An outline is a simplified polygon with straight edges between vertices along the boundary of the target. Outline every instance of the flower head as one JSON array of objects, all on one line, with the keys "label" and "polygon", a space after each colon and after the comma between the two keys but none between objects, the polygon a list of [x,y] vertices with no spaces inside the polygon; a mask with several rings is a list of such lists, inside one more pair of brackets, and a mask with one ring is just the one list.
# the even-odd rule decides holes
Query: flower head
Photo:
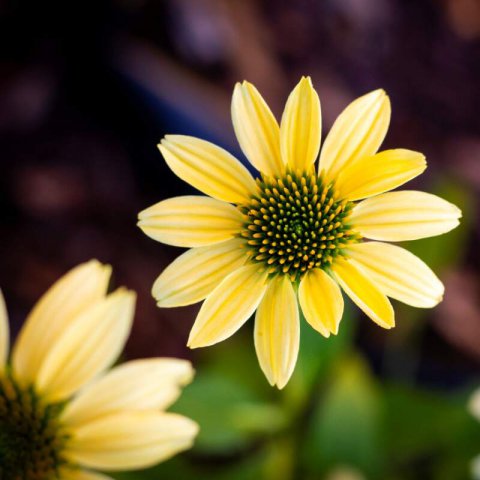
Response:
[{"label": "flower head", "polygon": [[191,380],[193,372],[190,363],[182,360],[162,358],[131,361],[107,371],[120,354],[130,331],[134,311],[135,293],[122,288],[110,294],[106,293],[111,269],[94,260],[75,268],[53,285],[32,310],[19,336],[8,362],[8,321],[3,297],[0,293],[0,478],[31,480],[109,480],[93,470],[117,471],[147,467],[190,447],[197,430],[196,424],[185,417],[163,411],[180,395],[180,388]]},{"label": "flower head", "polygon": [[294,370],[299,346],[299,306],[308,323],[326,337],[337,333],[343,310],[343,298],[339,286],[375,322],[386,329],[394,326],[394,312],[387,296],[417,307],[433,307],[442,299],[443,285],[425,263],[405,249],[383,242],[410,240],[442,234],[458,225],[461,214],[457,207],[434,195],[417,191],[390,191],[422,173],[426,167],[424,155],[401,148],[377,152],[386,134],[390,119],[390,101],[383,90],[373,91],[350,104],[336,120],[322,147],[317,169],[315,165],[320,150],[321,130],[320,102],[309,78],[302,78],[289,97],[279,126],[267,105],[255,87],[247,82],[235,86],[232,102],[232,116],[235,132],[244,154],[261,175],[255,180],[241,163],[224,150],[208,142],[188,136],[167,135],[158,146],[172,171],[208,196],[185,196],[165,200],[139,213],[139,225],[146,234],[162,243],[191,248],[165,269],[153,286],[153,294],[161,308],[187,305],[205,299],[190,335],[189,344],[192,348],[211,345],[227,338],[240,328],[255,311],[255,346],[261,367],[271,384],[283,388]]}]

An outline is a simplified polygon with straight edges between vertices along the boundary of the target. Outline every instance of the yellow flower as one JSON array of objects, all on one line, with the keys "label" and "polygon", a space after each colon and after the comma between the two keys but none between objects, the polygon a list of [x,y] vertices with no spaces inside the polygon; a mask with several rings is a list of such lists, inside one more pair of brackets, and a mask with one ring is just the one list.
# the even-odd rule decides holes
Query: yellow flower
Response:
[{"label": "yellow flower", "polygon": [[93,260],[75,268],[54,284],[33,309],[20,333],[8,363],[8,321],[3,297],[0,293],[0,478],[30,480],[109,480],[93,470],[115,471],[148,467],[191,446],[198,426],[186,417],[162,411],[180,395],[180,388],[191,380],[193,373],[190,363],[184,360],[161,358],[130,361],[107,372],[122,350],[130,331],[134,312],[135,293],[122,288],[110,294],[106,293],[111,272],[110,268]]},{"label": "yellow flower", "polygon": [[[443,297],[443,285],[425,263],[403,248],[382,242],[410,240],[442,234],[458,225],[461,214],[458,208],[434,195],[417,191],[399,191],[386,193],[422,173],[427,165],[421,153],[400,149],[377,152],[387,131],[390,119],[390,102],[383,90],[373,91],[350,104],[336,120],[321,150],[318,169],[314,166],[320,149],[321,127],[320,102],[309,78],[302,78],[289,97],[279,126],[259,92],[248,82],[236,85],[232,101],[232,115],[235,132],[243,152],[260,174],[256,182],[243,165],[224,150],[208,142],[187,136],[169,135],[158,145],[168,165],[178,176],[209,196],[184,196],[165,200],[139,213],[139,227],[153,239],[172,245],[191,248],[168,267],[153,285],[153,294],[162,308],[186,305],[205,299],[190,335],[189,346],[193,348],[215,344],[236,332],[255,311],[255,346],[261,367],[271,384],[283,388],[294,370],[299,346],[299,305],[308,323],[326,337],[337,333],[343,310],[343,299],[339,286],[374,321],[384,328],[394,327],[394,312],[387,296],[417,307],[434,307]],[[364,242],[364,238],[381,242]]]}]

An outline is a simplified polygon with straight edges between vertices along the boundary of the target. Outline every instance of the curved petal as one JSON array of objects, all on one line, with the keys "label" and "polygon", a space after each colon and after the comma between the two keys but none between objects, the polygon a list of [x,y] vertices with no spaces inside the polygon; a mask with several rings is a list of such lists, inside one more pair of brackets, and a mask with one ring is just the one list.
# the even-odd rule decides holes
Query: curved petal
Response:
[{"label": "curved petal", "polygon": [[319,173],[325,170],[326,180],[333,180],[345,166],[367,156],[375,154],[383,141],[389,126],[391,110],[389,98],[383,90],[380,89],[369,93],[353,101],[339,116],[332,127],[324,142],[320,156]]},{"label": "curved petal", "polygon": [[276,385],[280,390],[286,385],[292,374],[298,357],[300,334],[299,315],[296,295],[293,287],[287,276],[280,276],[271,281],[256,314],[255,321],[254,337],[257,356],[262,370],[272,386]]},{"label": "curved petal", "polygon": [[393,150],[387,150],[372,156],[364,157],[353,163],[347,164],[344,169],[340,172],[335,184],[336,189],[341,197],[352,201],[373,196],[394,189],[421,174],[426,168],[426,163],[424,155],[418,152],[402,149],[397,149]]},{"label": "curved petal", "polygon": [[293,169],[298,169],[303,171],[309,169],[317,159],[319,151],[321,138],[321,119],[320,102],[317,94],[312,85],[310,77],[303,77],[291,93],[287,101],[281,122],[280,133],[281,151],[283,162]]},{"label": "curved petal", "polygon": [[118,290],[79,315],[71,322],[55,344],[51,348],[40,366],[36,381],[36,388],[46,401],[57,402],[69,397],[80,388],[106,369],[117,359],[123,348],[131,328],[134,313],[135,299],[135,293],[124,289]]},{"label": "curved petal", "polygon": [[206,299],[202,306],[190,333],[188,345],[191,349],[215,344],[231,336],[246,322],[256,309],[262,298],[266,289],[267,272],[260,272],[257,264],[241,267],[226,277]]},{"label": "curved petal", "polygon": [[332,269],[339,283],[343,289],[355,304],[368,316],[376,323],[383,328],[389,329],[395,326],[393,309],[388,299],[380,290],[377,286],[363,271],[354,260],[346,260],[337,256]]},{"label": "curved petal", "polygon": [[59,476],[60,480],[113,480],[111,477],[101,474],[73,468],[64,467],[60,469]]},{"label": "curved petal", "polygon": [[26,385],[34,381],[43,362],[58,339],[80,313],[102,299],[106,293],[111,273],[111,267],[93,260],[74,268],[60,279],[42,296],[29,315],[18,337],[13,349],[12,362],[16,380]]},{"label": "curved petal", "polygon": [[183,247],[198,247],[221,242],[232,238],[241,230],[243,218],[239,210],[227,203],[204,196],[182,196],[168,199],[160,202],[139,213],[138,225],[147,236],[166,244]]},{"label": "curved petal", "polygon": [[191,249],[180,256],[165,269],[155,282],[152,289],[152,293],[159,307],[174,307],[192,304],[202,300],[213,291],[220,282],[229,274],[243,265],[247,259],[244,247],[245,241],[241,239],[232,239],[221,243],[209,246]]},{"label": "curved petal", "polygon": [[131,412],[102,417],[73,430],[72,435],[62,453],[66,460],[86,467],[110,471],[114,471],[147,468],[191,447],[194,439],[198,432],[198,425],[191,420],[178,414],[158,412]]},{"label": "curved petal", "polygon": [[314,269],[307,272],[300,283],[298,293],[301,308],[306,320],[313,328],[326,337],[330,337],[330,333],[337,334],[339,324],[343,315],[344,305],[343,297],[337,283],[326,273],[320,269]]},{"label": "curved petal", "polygon": [[386,295],[412,306],[422,308],[430,308],[435,306],[443,299],[444,286],[430,268],[421,260],[410,252],[398,246],[379,242],[367,242],[352,245],[348,247],[348,255],[360,264],[362,268],[380,289]]},{"label": "curved petal", "polygon": [[447,232],[458,226],[461,212],[456,206],[432,194],[416,191],[398,191],[382,194],[362,201],[353,208],[349,221],[355,230],[365,237],[376,240],[395,241],[412,240],[439,235]]},{"label": "curved petal", "polygon": [[237,83],[233,93],[231,109],[233,126],[239,143],[242,150],[248,159],[256,169],[265,174],[270,176],[282,173],[284,168],[280,153],[280,136],[278,124],[268,106],[256,88],[245,80],[242,84]]},{"label": "curved petal", "polygon": [[0,374],[2,373],[5,367],[7,361],[9,349],[9,331],[8,316],[4,299],[3,295],[0,289]]},{"label": "curved petal", "polygon": [[234,203],[245,203],[250,199],[251,195],[256,189],[256,183],[248,171],[241,163],[225,150],[209,142],[188,136],[180,135],[167,135],[158,146],[167,164],[176,175],[207,195],[222,201]]},{"label": "curved petal", "polygon": [[123,364],[113,369],[104,376],[86,387],[77,397],[70,402],[62,413],[60,420],[70,428],[79,426],[103,416],[121,412],[164,409],[171,405],[180,395],[182,387],[189,383],[193,377],[193,369],[189,361],[172,358],[154,358],[131,361]]}]

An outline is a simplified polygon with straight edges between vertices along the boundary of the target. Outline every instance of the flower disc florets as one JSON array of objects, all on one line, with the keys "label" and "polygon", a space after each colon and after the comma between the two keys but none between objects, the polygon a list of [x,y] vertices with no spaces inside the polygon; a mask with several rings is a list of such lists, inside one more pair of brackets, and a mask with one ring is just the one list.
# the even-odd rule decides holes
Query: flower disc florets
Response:
[{"label": "flower disc florets", "polygon": [[57,477],[59,467],[62,462],[59,452],[61,451],[65,439],[61,434],[57,418],[61,407],[57,405],[43,405],[32,389],[23,390],[16,385],[14,381],[7,377],[0,380],[0,478],[7,480],[49,480]]},{"label": "flower disc florets", "polygon": [[241,235],[247,239],[251,261],[264,263],[270,274],[286,274],[294,281],[299,280],[307,270],[315,268],[328,269],[346,244],[357,241],[358,237],[349,227],[347,219],[353,204],[338,197],[332,182],[327,183],[312,170],[311,172],[289,171],[278,177],[263,176],[257,180],[258,191],[249,203],[240,207],[247,218]]}]

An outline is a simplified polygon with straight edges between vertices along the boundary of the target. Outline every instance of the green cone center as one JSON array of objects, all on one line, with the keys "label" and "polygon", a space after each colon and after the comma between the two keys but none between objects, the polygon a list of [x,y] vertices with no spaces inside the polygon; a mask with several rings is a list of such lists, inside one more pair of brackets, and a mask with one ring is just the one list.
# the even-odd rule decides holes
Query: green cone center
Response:
[{"label": "green cone center", "polygon": [[281,177],[262,177],[257,179],[258,191],[248,204],[239,207],[246,217],[242,237],[246,239],[251,261],[264,264],[269,273],[287,275],[294,281],[298,280],[309,270],[315,268],[327,270],[348,243],[358,241],[358,237],[351,229],[348,223],[348,217],[353,204],[338,197],[333,183],[326,184],[323,179],[312,172],[288,172]]}]

